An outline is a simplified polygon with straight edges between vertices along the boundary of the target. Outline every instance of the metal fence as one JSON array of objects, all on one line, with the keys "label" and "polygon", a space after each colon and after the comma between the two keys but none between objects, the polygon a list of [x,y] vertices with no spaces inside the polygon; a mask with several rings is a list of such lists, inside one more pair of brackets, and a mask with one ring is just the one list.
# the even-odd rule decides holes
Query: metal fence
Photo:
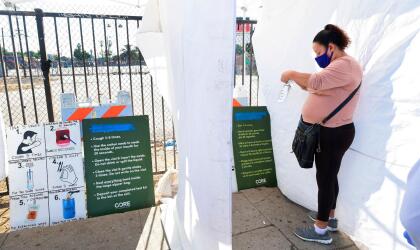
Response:
[{"label": "metal fence", "polygon": [[[69,13],[50,13],[37,9],[33,11],[0,11],[0,23],[1,33],[0,50],[1,66],[0,109],[6,123],[12,125],[41,123],[60,119],[60,94],[66,92],[74,93],[79,101],[87,100],[99,104],[108,102],[116,97],[118,90],[125,90],[130,92],[134,115],[148,114],[150,121],[153,167],[155,173],[163,173],[169,168],[176,168],[176,149],[165,147],[165,142],[175,139],[175,132],[170,112],[152,79],[139,49],[133,45],[136,31],[143,17],[136,16],[100,15]],[[258,105],[258,78],[256,71],[251,39],[256,21],[238,19],[235,76],[235,84],[239,83],[249,88],[250,105]]]},{"label": "metal fence", "polygon": [[259,84],[259,80],[257,68],[256,66],[254,52],[252,42],[252,37],[255,30],[255,26],[257,22],[248,18],[245,19],[241,18],[237,18],[236,35],[235,62],[235,72],[234,85],[242,85],[249,92],[248,97],[250,107],[251,106],[258,106]]}]

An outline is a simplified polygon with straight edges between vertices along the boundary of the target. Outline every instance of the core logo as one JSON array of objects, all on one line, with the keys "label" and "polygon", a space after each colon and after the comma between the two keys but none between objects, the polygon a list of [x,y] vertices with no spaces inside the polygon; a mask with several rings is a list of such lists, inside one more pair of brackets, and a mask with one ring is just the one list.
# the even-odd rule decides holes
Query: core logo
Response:
[{"label": "core logo", "polygon": [[128,208],[131,206],[130,201],[126,201],[122,202],[118,202],[114,204],[115,208],[119,209]]},{"label": "core logo", "polygon": [[256,182],[256,184],[263,184],[267,182],[266,179],[267,178],[260,178],[262,179],[257,179]]}]

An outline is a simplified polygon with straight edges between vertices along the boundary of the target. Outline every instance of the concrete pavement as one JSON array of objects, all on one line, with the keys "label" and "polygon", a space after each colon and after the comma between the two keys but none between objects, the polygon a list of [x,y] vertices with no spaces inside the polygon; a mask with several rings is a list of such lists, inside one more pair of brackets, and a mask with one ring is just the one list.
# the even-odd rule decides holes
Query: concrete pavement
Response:
[{"label": "concrete pavement", "polygon": [[[160,210],[158,206],[153,208],[138,210],[130,212],[93,218],[87,220],[72,222],[50,227],[29,229],[20,231],[0,233],[0,249],[130,249],[165,250],[169,248],[166,242],[160,219]],[[342,233],[333,233],[334,243],[329,246],[303,242],[292,234],[296,227],[311,223],[306,216],[307,210],[293,203],[283,196],[277,188],[255,188],[241,191],[233,194],[233,250],[247,249],[260,250],[280,250],[284,249],[303,250],[318,250],[337,249],[354,250],[358,249],[348,236]]]},{"label": "concrete pavement", "polygon": [[326,246],[318,244],[305,242],[297,238],[293,233],[296,227],[303,226],[312,222],[307,217],[307,210],[295,204],[282,195],[278,188],[258,188],[254,189],[243,190],[237,193],[233,194],[233,250],[249,249],[274,250],[320,250],[335,249],[356,250],[358,249],[348,236],[339,232],[332,234],[334,240],[332,245]]},{"label": "concrete pavement", "polygon": [[65,223],[60,225],[42,228],[37,228],[0,234],[0,249],[67,249],[71,250],[82,249],[131,249],[164,250],[169,249],[166,243],[160,219],[159,207],[139,210],[124,213],[92,218],[87,220]]}]

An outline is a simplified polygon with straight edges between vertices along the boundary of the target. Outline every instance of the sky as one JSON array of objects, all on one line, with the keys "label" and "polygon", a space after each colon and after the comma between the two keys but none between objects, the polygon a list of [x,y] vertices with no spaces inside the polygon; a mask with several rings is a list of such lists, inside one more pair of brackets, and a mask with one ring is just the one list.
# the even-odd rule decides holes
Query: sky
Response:
[{"label": "sky", "polygon": [[[146,2],[145,0],[76,0],[10,0],[6,0],[16,4],[20,10],[32,10],[35,8],[40,8],[47,12],[67,12],[97,14],[105,14],[112,15],[110,14],[131,15],[142,15],[143,13]],[[3,2],[2,9],[5,9]]]},{"label": "sky", "polygon": [[[146,4],[147,4],[148,0],[5,0],[14,3],[22,9],[27,10],[31,10],[36,7],[44,9],[44,11],[57,12],[79,12],[97,14],[117,14],[115,13],[126,15],[142,15]],[[246,15],[252,18],[257,18],[262,5],[262,0],[237,0],[237,15],[241,17],[244,13],[244,9]],[[2,8],[5,8],[3,4]]]},{"label": "sky", "polygon": [[[15,3],[18,9],[24,11],[33,11],[34,8],[40,8],[45,12],[75,13],[117,15],[124,15],[141,16],[144,12],[145,6],[148,0],[6,0]],[[262,4],[262,0],[237,0],[237,16],[243,16],[244,14],[252,19],[257,19],[261,9]],[[57,18],[58,41],[61,55],[69,57],[71,52],[70,47],[68,27],[66,18]],[[44,26],[46,37],[47,54],[57,54],[57,50],[54,23],[52,18],[44,18]],[[27,17],[26,19],[29,50],[38,51],[37,32],[35,18],[31,17]],[[91,19],[82,19],[82,27],[85,50],[89,52],[93,49],[93,41]],[[70,32],[73,50],[81,41],[79,20],[76,18],[70,18]],[[99,45],[100,41],[105,41],[103,21],[99,19],[94,21],[95,35],[97,50],[98,55],[101,49]],[[4,32],[5,47],[11,51],[11,36],[7,16],[0,16],[0,28],[3,28]],[[113,20],[106,20],[106,29],[108,40],[111,40],[111,49],[116,55],[116,43],[115,24]],[[118,21],[117,24],[119,36],[119,43],[120,51],[124,44],[127,44],[126,21]],[[130,44],[135,44],[135,34],[137,30],[137,22],[129,21],[129,36]],[[19,17],[23,50],[26,50],[23,28],[23,20]],[[17,39],[17,27],[15,17],[12,21],[14,27],[15,39]],[[0,1],[0,9],[8,9],[4,4],[4,0]],[[17,50],[21,49],[17,40],[16,40]]]}]

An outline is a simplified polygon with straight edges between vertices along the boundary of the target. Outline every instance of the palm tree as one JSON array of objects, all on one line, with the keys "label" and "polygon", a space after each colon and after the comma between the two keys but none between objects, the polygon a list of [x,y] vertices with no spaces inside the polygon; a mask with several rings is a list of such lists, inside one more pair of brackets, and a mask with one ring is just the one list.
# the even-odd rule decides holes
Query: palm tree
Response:
[{"label": "palm tree", "polygon": [[128,44],[123,46],[122,52],[120,55],[120,59],[123,61],[127,62],[128,60],[129,55],[132,63],[140,60],[143,61],[144,61],[144,59],[139,49],[135,46],[129,45]]}]

